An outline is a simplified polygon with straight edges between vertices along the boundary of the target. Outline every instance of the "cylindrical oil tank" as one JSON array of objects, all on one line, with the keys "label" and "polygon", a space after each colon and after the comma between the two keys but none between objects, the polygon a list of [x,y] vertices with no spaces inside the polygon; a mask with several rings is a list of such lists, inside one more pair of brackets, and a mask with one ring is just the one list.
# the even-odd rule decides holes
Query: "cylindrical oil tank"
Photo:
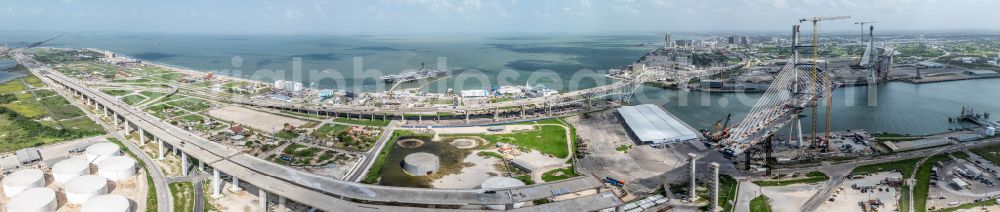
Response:
[{"label": "cylindrical oil tank", "polygon": [[52,174],[55,181],[59,183],[64,184],[70,180],[76,177],[90,174],[90,164],[86,160],[75,158],[70,158],[59,162],[55,164],[52,168]]},{"label": "cylindrical oil tank", "polygon": [[130,208],[130,204],[129,200],[122,196],[111,194],[106,195],[101,195],[91,198],[84,203],[81,208],[81,212],[129,212]]},{"label": "cylindrical oil tank", "polygon": [[72,179],[64,185],[64,189],[67,200],[70,204],[81,204],[93,197],[100,195],[107,194],[108,190],[107,186],[108,182],[106,178],[104,177],[92,175],[83,175]]},{"label": "cylindrical oil tank", "polygon": [[57,207],[57,201],[56,194],[53,190],[46,188],[33,188],[31,189],[25,190],[15,197],[10,199],[9,203],[6,205],[7,211],[18,212],[49,212],[56,211]]},{"label": "cylindrical oil tank", "polygon": [[403,169],[409,174],[415,176],[424,176],[432,174],[437,171],[440,163],[440,159],[435,155],[429,153],[423,152],[418,152],[405,156],[403,163]]},{"label": "cylindrical oil tank", "polygon": [[102,161],[98,166],[98,175],[106,178],[110,180],[115,181],[123,180],[135,175],[137,166],[135,160],[129,157],[125,156],[113,156],[115,157],[110,157]]},{"label": "cylindrical oil tank", "polygon": [[7,197],[13,197],[28,189],[34,188],[45,187],[45,181],[43,171],[36,169],[24,169],[12,173],[3,178],[2,185],[4,192]]},{"label": "cylindrical oil tank", "polygon": [[87,160],[88,161],[93,164],[98,164],[105,159],[109,157],[121,156],[122,154],[118,145],[108,142],[103,142],[90,145],[86,148],[85,153]]}]

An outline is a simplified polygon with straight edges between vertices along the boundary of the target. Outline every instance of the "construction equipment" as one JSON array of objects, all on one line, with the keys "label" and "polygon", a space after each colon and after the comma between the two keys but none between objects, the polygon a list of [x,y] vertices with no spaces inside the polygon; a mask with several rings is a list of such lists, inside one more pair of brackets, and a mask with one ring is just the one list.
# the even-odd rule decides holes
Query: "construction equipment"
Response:
[{"label": "construction equipment", "polygon": [[707,129],[703,131],[704,136],[709,139],[710,143],[716,143],[728,137],[729,137],[730,129],[729,122],[730,124],[731,117],[731,113],[724,118],[719,120],[713,124],[712,130]]},{"label": "construction equipment", "polygon": [[879,22],[871,21],[863,21],[859,22],[855,22],[854,24],[856,25],[860,25],[861,27],[861,43],[863,44],[865,43],[864,36],[864,25],[866,24],[870,24],[877,23]]},{"label": "construction equipment", "polygon": [[[817,68],[818,60],[818,22],[822,21],[846,19],[852,18],[849,16],[834,16],[832,17],[813,17],[800,19],[800,23],[802,22],[811,21],[813,24],[813,52],[812,75],[813,82],[815,85],[819,81],[818,77],[819,77]],[[814,142],[814,146],[821,146],[826,147],[825,142],[829,142],[829,131],[830,127],[829,123],[832,98],[832,88],[821,88],[824,89],[824,94],[827,98],[826,105],[827,109],[826,118],[827,123],[824,140],[816,143],[816,138],[817,106],[818,98],[813,98],[812,123],[812,137]],[[821,89],[819,85],[815,88]],[[816,93],[821,92],[817,90]]]}]

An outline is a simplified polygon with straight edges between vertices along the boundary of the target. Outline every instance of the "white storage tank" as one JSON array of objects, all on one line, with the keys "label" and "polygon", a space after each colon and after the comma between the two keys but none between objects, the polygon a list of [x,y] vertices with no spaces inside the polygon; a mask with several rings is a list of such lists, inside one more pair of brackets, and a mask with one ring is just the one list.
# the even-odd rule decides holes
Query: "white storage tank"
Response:
[{"label": "white storage tank", "polygon": [[996,132],[996,128],[992,126],[988,126],[990,127],[986,127],[985,134],[987,136],[995,136]]},{"label": "white storage tank", "polygon": [[423,176],[430,175],[436,172],[439,167],[440,159],[435,155],[429,153],[423,152],[418,152],[407,155],[404,159],[403,164],[403,169],[409,174],[413,176]]},{"label": "white storage tank", "polygon": [[59,162],[55,164],[52,168],[52,174],[55,181],[59,183],[64,184],[74,178],[79,176],[86,175],[90,174],[90,164],[86,160],[75,158],[70,158]]},{"label": "white storage tank", "polygon": [[113,156],[115,157],[110,157],[102,161],[98,166],[98,175],[113,181],[117,181],[126,179],[136,174],[136,161],[130,157],[124,156]]},{"label": "white storage tank", "polygon": [[47,188],[33,188],[24,191],[15,197],[10,199],[9,203],[6,205],[7,211],[18,212],[49,212],[56,211],[57,205],[56,193],[52,190]]},{"label": "white storage tank", "polygon": [[[526,184],[522,181],[514,178],[506,177],[492,177],[482,182],[480,186],[483,189],[499,189],[515,187],[523,186]],[[505,210],[505,205],[487,205],[488,208],[494,210]],[[525,202],[518,202],[513,205],[514,208],[519,208],[524,206]]]},{"label": "white storage tank", "polygon": [[28,189],[44,187],[45,183],[44,175],[42,171],[37,169],[24,169],[12,173],[3,178],[2,186],[5,194],[8,197],[13,197]]},{"label": "white storage tank", "polygon": [[96,165],[108,157],[121,156],[122,154],[118,145],[108,142],[104,142],[102,143],[98,143],[88,146],[85,152],[87,159],[91,163]]},{"label": "white storage tank", "polygon": [[67,200],[70,204],[81,204],[93,197],[100,195],[107,194],[108,190],[107,186],[108,182],[106,178],[104,177],[92,175],[84,175],[74,178],[65,184],[64,189]]},{"label": "white storage tank", "polygon": [[128,212],[130,209],[130,204],[129,200],[124,197],[119,195],[110,194],[108,195],[102,195],[91,198],[84,203],[81,208],[81,212]]}]

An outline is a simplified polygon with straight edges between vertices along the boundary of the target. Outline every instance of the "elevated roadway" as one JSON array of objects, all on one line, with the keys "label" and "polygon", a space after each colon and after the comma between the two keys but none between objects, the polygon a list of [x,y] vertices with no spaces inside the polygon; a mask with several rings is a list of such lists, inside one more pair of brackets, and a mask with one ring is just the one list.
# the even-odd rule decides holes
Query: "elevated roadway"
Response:
[{"label": "elevated roadway", "polygon": [[[193,157],[203,162],[213,170],[213,194],[220,194],[221,186],[220,174],[232,176],[234,184],[239,185],[240,181],[257,186],[267,193],[272,193],[281,198],[287,198],[308,206],[325,211],[427,211],[445,208],[480,210],[482,205],[507,205],[511,210],[514,203],[532,201],[581,191],[596,190],[594,195],[535,206],[527,206],[525,210],[536,207],[545,207],[545,211],[592,211],[621,206],[621,200],[606,191],[603,182],[593,177],[580,177],[519,187],[500,189],[433,189],[392,187],[357,183],[320,176],[280,165],[242,153],[226,146],[213,142],[164,122],[140,110],[123,103],[116,98],[86,86],[77,80],[66,76],[38,63],[26,55],[15,54],[16,61],[42,77],[47,78],[61,87],[69,90],[86,104],[103,110],[105,115],[111,116],[117,126],[120,119],[127,133],[132,130],[139,131],[140,143],[151,141],[158,142],[161,157],[167,144],[181,151],[182,158]],[[552,208],[549,204],[568,204],[576,207]],[[189,162],[182,160],[185,165]]]}]

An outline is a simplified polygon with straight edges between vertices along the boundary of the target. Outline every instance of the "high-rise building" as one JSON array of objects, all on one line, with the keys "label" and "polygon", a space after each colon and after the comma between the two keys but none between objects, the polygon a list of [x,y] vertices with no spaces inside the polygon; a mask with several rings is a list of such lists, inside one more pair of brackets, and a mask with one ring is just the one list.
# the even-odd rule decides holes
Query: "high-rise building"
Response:
[{"label": "high-rise building", "polygon": [[726,43],[731,44],[735,45],[739,43],[739,37],[736,35],[732,35],[734,36],[729,36],[728,38],[728,42]]},{"label": "high-rise building", "polygon": [[749,45],[750,43],[749,36],[740,36],[740,40],[739,44],[742,45]]},{"label": "high-rise building", "polygon": [[675,46],[675,44],[671,36],[671,33],[666,33],[665,38],[665,43],[664,47],[669,49],[670,48],[674,48]]}]

